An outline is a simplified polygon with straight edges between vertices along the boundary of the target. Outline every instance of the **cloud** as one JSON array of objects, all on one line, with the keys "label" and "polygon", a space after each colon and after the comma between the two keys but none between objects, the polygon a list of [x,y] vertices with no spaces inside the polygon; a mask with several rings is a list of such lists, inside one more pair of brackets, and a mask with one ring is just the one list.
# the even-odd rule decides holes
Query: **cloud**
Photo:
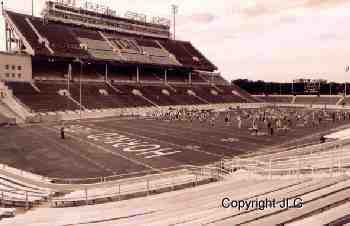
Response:
[{"label": "cloud", "polygon": [[328,32],[330,33],[323,33],[319,35],[319,39],[322,41],[326,41],[335,40],[339,39],[341,37],[336,33],[332,33]]},{"label": "cloud", "polygon": [[305,7],[317,8],[324,7],[332,7],[340,5],[347,3],[349,3],[349,0],[306,0],[305,5]]},{"label": "cloud", "polygon": [[189,17],[193,22],[202,23],[208,23],[212,22],[215,18],[215,15],[214,15],[210,13],[196,13],[189,16]]},{"label": "cloud", "polygon": [[280,15],[279,21],[280,23],[285,24],[292,24],[297,22],[297,18],[296,16],[288,15],[282,15],[281,17]]},{"label": "cloud", "polygon": [[251,17],[261,16],[263,15],[270,14],[274,13],[274,10],[267,4],[261,3],[257,3],[252,6],[242,9],[242,13],[246,16]]}]

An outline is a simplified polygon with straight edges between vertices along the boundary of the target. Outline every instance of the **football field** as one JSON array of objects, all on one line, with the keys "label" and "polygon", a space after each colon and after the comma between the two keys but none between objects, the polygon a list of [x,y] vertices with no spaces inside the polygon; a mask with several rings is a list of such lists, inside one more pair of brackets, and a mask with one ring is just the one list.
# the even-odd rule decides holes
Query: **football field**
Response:
[{"label": "football field", "polygon": [[160,172],[175,169],[184,165],[192,165],[199,166],[213,163],[222,159],[249,154],[253,154],[276,151],[280,148],[317,142],[321,136],[340,126],[344,126],[344,122],[330,123],[324,123],[316,128],[300,128],[296,127],[287,132],[276,132],[274,136],[264,134],[256,136],[247,128],[238,129],[235,122],[229,125],[225,124],[222,114],[213,127],[208,123],[181,121],[163,121],[143,118],[129,119],[112,118],[97,120],[74,121],[64,123],[66,139],[62,140],[60,136],[61,124],[30,125],[23,128],[0,128],[0,152],[1,162],[14,167],[46,176],[57,178],[88,178],[105,176],[155,172]]}]

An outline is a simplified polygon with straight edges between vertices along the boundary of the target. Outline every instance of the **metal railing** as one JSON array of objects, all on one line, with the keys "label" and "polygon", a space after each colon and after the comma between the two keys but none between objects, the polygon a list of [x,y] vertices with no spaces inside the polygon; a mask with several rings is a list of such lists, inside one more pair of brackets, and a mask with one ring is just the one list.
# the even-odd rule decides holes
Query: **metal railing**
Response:
[{"label": "metal railing", "polygon": [[[222,164],[224,168],[232,172],[241,169],[245,170],[257,176],[265,176],[271,179],[274,176],[286,176],[299,177],[303,176],[314,177],[318,175],[321,176],[337,176],[346,174],[350,166],[350,143],[350,139],[346,140],[342,140],[330,143],[326,143],[287,151],[273,154],[274,153],[269,154],[263,158],[258,157],[245,159],[237,157],[233,159],[223,159],[221,164]],[[281,153],[287,155],[282,157],[275,155],[280,155]]]},{"label": "metal railing", "polygon": [[227,173],[230,173],[219,167],[211,166],[202,167],[198,166],[186,165],[180,170],[150,175],[148,175],[141,177],[128,178],[120,180],[110,186],[98,188],[90,188],[86,187],[71,194],[60,198],[53,198],[51,201],[51,207],[62,207],[80,205],[87,205],[93,203],[97,203],[121,200],[130,197],[146,196],[155,193],[160,193],[164,191],[172,191],[181,188],[196,186],[201,183],[208,183],[214,181],[222,180]]}]

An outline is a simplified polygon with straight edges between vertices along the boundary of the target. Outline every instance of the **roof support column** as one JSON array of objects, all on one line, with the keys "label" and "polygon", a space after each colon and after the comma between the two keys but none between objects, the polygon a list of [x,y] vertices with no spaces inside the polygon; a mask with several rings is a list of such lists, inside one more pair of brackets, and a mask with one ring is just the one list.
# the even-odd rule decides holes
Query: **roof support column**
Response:
[{"label": "roof support column", "polygon": [[5,36],[6,50],[8,53],[9,49],[9,45],[8,41],[9,37],[7,36],[9,36],[8,31],[8,24],[6,21],[5,26]]},{"label": "roof support column", "polygon": [[191,84],[192,84],[192,74],[193,73],[189,72],[188,77],[188,83]]},{"label": "roof support column", "polygon": [[164,74],[164,83],[167,84],[168,83],[167,78],[167,71],[169,70],[165,69]]},{"label": "roof support column", "polygon": [[9,32],[9,40],[8,38],[9,45],[8,43],[9,46],[9,50],[11,53],[12,49],[12,31],[10,27]]},{"label": "roof support column", "polygon": [[140,71],[139,66],[137,66],[137,70],[136,73],[137,71],[136,76],[136,83],[139,83],[140,81]]},{"label": "roof support column", "polygon": [[105,67],[105,81],[108,81],[108,65],[106,62]]}]

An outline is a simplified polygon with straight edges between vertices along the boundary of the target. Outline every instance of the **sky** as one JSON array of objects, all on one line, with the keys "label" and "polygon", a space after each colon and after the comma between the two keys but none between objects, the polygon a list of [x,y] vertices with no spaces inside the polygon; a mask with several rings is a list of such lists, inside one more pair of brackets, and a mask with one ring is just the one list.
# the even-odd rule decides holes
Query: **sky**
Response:
[{"label": "sky", "polygon": [[[129,10],[153,16],[171,17],[171,3],[179,6],[177,17],[176,38],[182,40],[189,40],[218,67],[222,75],[229,80],[244,78],[254,80],[261,80],[287,82],[297,78],[320,78],[339,82],[350,81],[350,73],[345,73],[344,67],[350,63],[350,29],[348,25],[350,18],[350,0],[146,0],[130,0],[126,1],[116,0],[89,0],[107,6],[116,10],[118,14],[122,15]],[[3,0],[6,8],[20,12],[31,13],[31,0]],[[34,0],[35,10],[35,15],[39,16],[45,0]],[[4,51],[4,23],[1,16],[0,25],[1,34],[0,41],[0,49]],[[77,0],[78,4],[82,2]]]}]

